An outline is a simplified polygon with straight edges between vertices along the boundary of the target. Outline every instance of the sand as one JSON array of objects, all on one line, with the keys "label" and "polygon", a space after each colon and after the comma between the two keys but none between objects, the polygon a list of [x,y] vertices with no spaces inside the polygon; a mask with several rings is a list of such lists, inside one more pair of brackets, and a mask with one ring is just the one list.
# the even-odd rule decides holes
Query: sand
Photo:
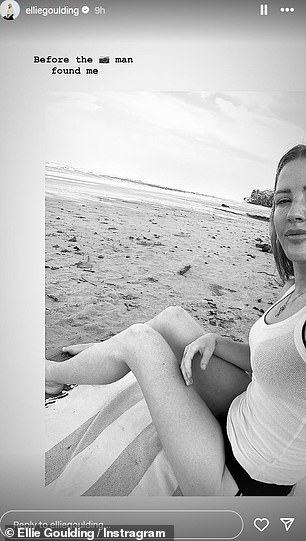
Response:
[{"label": "sand", "polygon": [[269,242],[267,222],[256,220],[244,214],[232,214],[230,205],[223,208],[203,210],[183,208],[156,202],[130,201],[123,197],[110,198],[106,195],[88,198],[65,195],[55,192],[47,194],[46,202],[46,353],[49,358],[65,345],[83,342],[96,342],[111,336],[136,322],[144,322],[170,305],[180,305],[197,320],[206,332],[216,332],[240,341],[246,340],[251,326],[258,318],[278,297],[280,286],[272,254],[263,252],[255,244],[259,242]]}]

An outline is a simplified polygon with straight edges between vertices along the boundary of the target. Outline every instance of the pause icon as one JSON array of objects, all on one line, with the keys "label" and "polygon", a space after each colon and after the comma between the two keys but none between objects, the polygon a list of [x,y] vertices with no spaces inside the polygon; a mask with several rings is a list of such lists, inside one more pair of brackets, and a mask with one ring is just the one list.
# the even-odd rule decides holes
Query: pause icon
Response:
[{"label": "pause icon", "polygon": [[260,7],[260,15],[263,16],[267,16],[268,14],[268,4],[261,4]]}]

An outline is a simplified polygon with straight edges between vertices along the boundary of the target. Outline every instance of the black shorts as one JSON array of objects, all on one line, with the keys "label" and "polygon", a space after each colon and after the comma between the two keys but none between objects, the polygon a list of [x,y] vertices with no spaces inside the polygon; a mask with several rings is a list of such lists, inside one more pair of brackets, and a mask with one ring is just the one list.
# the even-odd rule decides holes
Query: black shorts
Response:
[{"label": "black shorts", "polygon": [[237,484],[239,490],[235,496],[287,496],[291,491],[294,485],[278,485],[265,483],[252,479],[236,459],[233,453],[231,445],[227,435],[226,424],[227,417],[222,417],[219,421],[223,432],[225,452],[225,463],[232,476]]}]

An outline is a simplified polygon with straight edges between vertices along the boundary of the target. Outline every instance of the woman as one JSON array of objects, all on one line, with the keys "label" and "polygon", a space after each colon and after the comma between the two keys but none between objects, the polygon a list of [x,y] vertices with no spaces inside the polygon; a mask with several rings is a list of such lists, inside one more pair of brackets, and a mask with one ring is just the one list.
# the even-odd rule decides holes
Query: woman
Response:
[{"label": "woman", "polygon": [[129,371],[133,371],[140,385],[162,444],[184,495],[288,495],[295,484],[306,475],[306,305],[306,146],[298,145],[285,154],[279,162],[276,176],[274,201],[271,216],[271,241],[277,267],[282,278],[286,282],[281,297],[253,326],[250,335],[250,344],[237,343],[212,333],[204,334],[203,330],[182,308],[170,307],[145,324],[134,325],[103,343],[72,346],[63,349],[75,356],[64,363],[46,362],[47,392],[59,392],[62,383],[93,384],[108,384],[122,377]]},{"label": "woman", "polygon": [[6,16],[5,14],[4,19],[9,20],[14,20],[14,12],[13,5],[10,3],[9,2],[7,9]]}]

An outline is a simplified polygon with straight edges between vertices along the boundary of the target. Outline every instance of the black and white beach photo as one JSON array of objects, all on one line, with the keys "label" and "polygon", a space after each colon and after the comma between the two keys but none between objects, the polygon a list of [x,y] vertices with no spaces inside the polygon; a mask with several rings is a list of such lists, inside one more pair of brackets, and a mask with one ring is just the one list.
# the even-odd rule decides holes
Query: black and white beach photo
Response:
[{"label": "black and white beach photo", "polygon": [[[247,342],[250,328],[277,301],[283,285],[276,268],[269,235],[269,226],[276,167],[279,159],[288,149],[306,139],[306,123],[300,113],[306,107],[306,94],[302,92],[155,92],[91,92],[55,92],[49,94],[46,117],[46,358],[65,362],[68,357],[61,347],[77,344],[102,342],[134,324],[142,324],[171,306],[181,307],[203,327],[203,333],[216,333],[237,343]],[[72,382],[46,398],[46,491],[64,495],[137,496],[181,495],[182,491],[160,441],[135,376],[131,373],[111,385],[76,385]]]}]

